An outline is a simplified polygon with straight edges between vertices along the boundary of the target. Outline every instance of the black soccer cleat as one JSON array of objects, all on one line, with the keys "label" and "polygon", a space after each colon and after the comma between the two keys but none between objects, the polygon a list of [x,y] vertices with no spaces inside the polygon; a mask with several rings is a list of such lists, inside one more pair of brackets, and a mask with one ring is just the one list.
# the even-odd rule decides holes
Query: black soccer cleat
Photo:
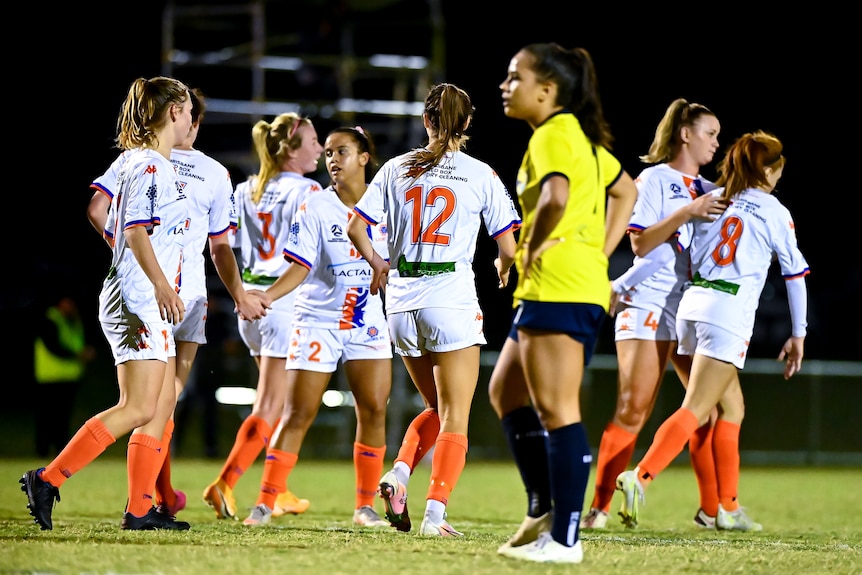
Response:
[{"label": "black soccer cleat", "polygon": [[125,530],[156,530],[160,529],[169,530],[186,530],[190,529],[190,523],[183,521],[178,521],[163,509],[160,511],[158,507],[153,507],[142,517],[138,517],[128,512],[124,513],[121,524],[121,528]]},{"label": "black soccer cleat", "polygon": [[53,530],[52,517],[52,513],[55,500],[59,503],[60,499],[59,489],[46,482],[39,477],[39,473],[43,468],[27,471],[19,481],[22,485],[20,489],[27,494],[29,512],[34,518],[35,522],[39,524],[42,530]]}]

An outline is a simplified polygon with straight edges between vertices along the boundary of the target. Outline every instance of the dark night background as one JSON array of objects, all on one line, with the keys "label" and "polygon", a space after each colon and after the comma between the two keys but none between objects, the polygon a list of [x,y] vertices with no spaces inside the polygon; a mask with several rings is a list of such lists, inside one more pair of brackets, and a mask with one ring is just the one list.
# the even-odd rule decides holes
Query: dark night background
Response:
[{"label": "dark night background", "polygon": [[[469,91],[477,109],[467,151],[493,165],[511,189],[530,132],[526,124],[503,116],[498,89],[513,54],[526,43],[550,41],[587,48],[594,57],[606,114],[616,138],[614,152],[633,177],[643,168],[636,157],[646,152],[665,107],[677,96],[709,106],[722,122],[720,153],[741,133],[764,128],[783,140],[787,162],[778,195],[795,217],[800,247],[810,263],[807,359],[862,360],[862,337],[847,306],[859,301],[862,270],[851,234],[860,206],[853,173],[858,146],[845,147],[842,142],[858,123],[849,52],[852,38],[842,31],[853,16],[822,4],[806,5],[805,11],[758,16],[742,6],[711,4],[716,10],[661,4],[662,9],[622,8],[615,2],[588,9],[573,3],[535,1],[504,9],[496,3],[442,0],[445,23],[445,79]],[[117,152],[113,145],[118,111],[132,79],[160,75],[162,2],[128,3],[106,8],[76,4],[57,8],[21,9],[15,21],[26,33],[7,62],[7,125],[25,134],[24,142],[9,141],[13,162],[7,165],[7,192],[13,199],[8,215],[7,262],[0,302],[6,325],[26,330],[41,294],[60,285],[81,294],[86,317],[92,318],[97,338],[96,308],[99,288],[110,254],[85,217],[90,181],[104,171]],[[775,265],[760,306],[750,356],[774,358],[789,333],[789,311]],[[498,349],[509,327],[511,291],[497,292],[491,267],[493,241],[481,238],[476,260],[490,349]],[[324,2],[269,2],[268,30],[283,29],[315,37]],[[353,7],[363,2],[345,2],[344,21],[378,19],[428,13],[424,1],[370,3],[386,6],[373,14]],[[229,98],[243,88],[228,74],[191,77],[175,76],[201,88],[209,98]],[[409,53],[412,41],[395,26],[388,33],[356,38],[357,43],[384,53]],[[205,121],[196,146],[220,160],[216,127]],[[612,260],[612,276],[621,273],[632,259],[626,238]],[[612,322],[608,321],[597,352],[613,353]],[[233,148],[251,148],[250,124],[243,128]],[[329,125],[313,117],[322,141]],[[713,178],[714,162],[703,173]]]}]

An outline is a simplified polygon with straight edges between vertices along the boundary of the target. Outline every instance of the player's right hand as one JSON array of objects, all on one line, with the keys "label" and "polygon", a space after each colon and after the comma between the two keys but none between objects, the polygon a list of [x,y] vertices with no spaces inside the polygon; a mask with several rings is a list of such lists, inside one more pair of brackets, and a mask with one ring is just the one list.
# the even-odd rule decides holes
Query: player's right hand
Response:
[{"label": "player's right hand", "polygon": [[162,286],[155,286],[155,292],[156,298],[162,320],[169,322],[175,325],[179,323],[183,320],[185,310],[183,301],[175,290],[166,283]]},{"label": "player's right hand", "polygon": [[255,289],[245,291],[247,292],[235,302],[235,311],[241,319],[249,321],[254,321],[266,316],[267,310],[271,309],[271,297],[263,291]]},{"label": "player's right hand", "polygon": [[692,218],[696,218],[715,221],[727,208],[730,204],[719,197],[709,193],[707,193],[693,200],[689,207],[690,213]]}]

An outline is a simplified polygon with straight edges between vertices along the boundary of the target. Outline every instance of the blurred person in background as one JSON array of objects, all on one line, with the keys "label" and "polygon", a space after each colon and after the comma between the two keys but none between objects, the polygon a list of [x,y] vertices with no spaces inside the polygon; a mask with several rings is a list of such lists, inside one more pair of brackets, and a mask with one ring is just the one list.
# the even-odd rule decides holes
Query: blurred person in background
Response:
[{"label": "blurred person in background", "polygon": [[37,456],[42,457],[58,453],[70,438],[70,426],[76,398],[86,372],[87,365],[95,356],[95,348],[87,342],[87,336],[75,296],[63,291],[54,291],[44,316],[37,324],[34,345],[34,360],[35,394],[33,404],[41,407],[36,410],[35,443]]}]

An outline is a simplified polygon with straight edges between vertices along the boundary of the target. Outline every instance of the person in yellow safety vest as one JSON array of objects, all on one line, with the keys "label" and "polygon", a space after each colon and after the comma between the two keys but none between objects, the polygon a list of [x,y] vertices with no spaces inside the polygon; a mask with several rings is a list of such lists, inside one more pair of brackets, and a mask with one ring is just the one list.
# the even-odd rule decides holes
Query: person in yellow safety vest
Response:
[{"label": "person in yellow safety vest", "polygon": [[36,429],[35,434],[37,454],[41,457],[47,456],[53,447],[55,454],[70,440],[69,430],[76,396],[85,372],[86,365],[95,355],[94,348],[86,342],[84,327],[75,299],[68,295],[62,295],[46,312],[38,327],[34,344],[34,373],[36,384]]}]

